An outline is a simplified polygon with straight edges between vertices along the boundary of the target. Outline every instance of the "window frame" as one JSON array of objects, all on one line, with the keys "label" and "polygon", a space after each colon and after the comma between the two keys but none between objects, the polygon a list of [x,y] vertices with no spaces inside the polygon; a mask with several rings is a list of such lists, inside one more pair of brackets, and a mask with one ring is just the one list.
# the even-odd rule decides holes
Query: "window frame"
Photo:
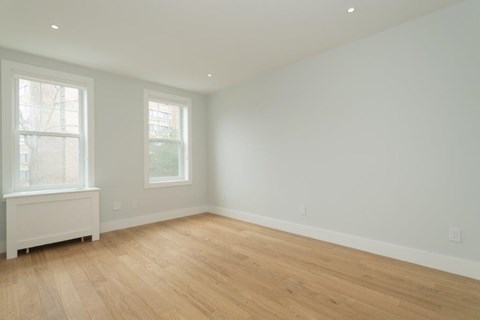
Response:
[{"label": "window frame", "polygon": [[[144,92],[144,188],[151,188],[181,186],[192,184],[192,145],[191,112],[192,100],[186,97],[178,96],[161,92],[145,89]],[[179,165],[180,176],[172,177],[154,177],[153,181],[150,176],[149,145],[151,141],[149,134],[150,127],[149,118],[150,115],[149,106],[150,101],[175,105],[181,108],[181,117],[180,126],[182,134],[178,142],[181,147],[181,157]],[[156,141],[166,140],[164,142],[173,142],[175,139],[152,139]]]},{"label": "window frame", "polygon": [[[94,83],[93,79],[77,75],[1,59],[2,101],[2,168],[3,174],[2,185],[4,194],[36,191],[40,192],[48,192],[53,190],[90,188],[95,186],[95,174],[94,167],[95,161],[94,148]],[[17,99],[18,79],[25,79],[80,89],[82,93],[80,99],[80,127],[79,134],[73,134],[51,133],[40,131],[37,136],[67,137],[71,136],[79,139],[79,182],[74,184],[64,184],[21,187],[19,183],[20,179],[20,158],[19,141],[21,133],[35,132],[22,130],[18,126],[18,119],[19,107]]]}]

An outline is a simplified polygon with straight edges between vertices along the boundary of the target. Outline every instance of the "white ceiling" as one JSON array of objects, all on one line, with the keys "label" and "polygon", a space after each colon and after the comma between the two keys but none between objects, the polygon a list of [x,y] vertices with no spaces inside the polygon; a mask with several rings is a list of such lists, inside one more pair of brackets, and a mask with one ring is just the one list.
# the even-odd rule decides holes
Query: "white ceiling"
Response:
[{"label": "white ceiling", "polygon": [[[274,68],[355,40],[456,3],[461,0],[80,0],[0,0],[0,46],[28,52],[93,68],[204,93],[208,93],[247,79]],[[346,10],[353,5],[356,9],[355,13],[347,15]],[[50,24],[59,24],[60,30],[51,30]],[[212,72],[212,79],[206,76]]]}]

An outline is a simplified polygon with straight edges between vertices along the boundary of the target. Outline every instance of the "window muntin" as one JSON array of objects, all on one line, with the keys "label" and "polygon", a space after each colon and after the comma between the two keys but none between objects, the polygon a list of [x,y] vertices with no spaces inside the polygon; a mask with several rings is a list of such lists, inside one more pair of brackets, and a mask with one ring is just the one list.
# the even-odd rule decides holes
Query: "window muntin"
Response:
[{"label": "window muntin", "polygon": [[50,82],[46,80],[30,79],[26,77],[15,77],[15,119],[14,123],[16,156],[14,160],[15,173],[14,178],[14,190],[19,191],[53,189],[84,186],[85,180],[84,163],[83,118],[83,106],[85,94],[85,89],[64,84]]},{"label": "window muntin", "polygon": [[189,146],[189,124],[188,120],[189,112],[189,103],[187,99],[183,101],[165,98],[165,94],[146,92],[145,106],[146,110],[146,143],[145,147],[146,151],[145,160],[146,164],[145,174],[146,186],[162,186],[189,183],[190,179]]},{"label": "window muntin", "polygon": [[[2,194],[33,191],[40,194],[44,191],[91,187],[95,187],[95,165],[94,110],[94,79],[82,76],[1,59],[0,63],[1,85],[2,175]],[[48,172],[60,162],[66,164],[61,166],[62,172]],[[58,90],[57,98],[51,96],[49,90]],[[56,145],[55,151],[51,151],[51,144]],[[30,163],[35,159],[35,167]]]}]

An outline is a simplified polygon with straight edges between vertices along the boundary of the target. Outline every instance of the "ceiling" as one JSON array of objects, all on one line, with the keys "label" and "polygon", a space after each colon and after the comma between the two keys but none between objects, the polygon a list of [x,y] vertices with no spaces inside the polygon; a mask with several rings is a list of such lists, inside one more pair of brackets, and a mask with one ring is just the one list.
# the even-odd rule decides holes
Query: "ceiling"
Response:
[{"label": "ceiling", "polygon": [[[81,0],[0,0],[0,46],[15,49],[110,72],[203,93],[209,93],[253,77],[269,70],[355,40],[459,2],[461,0]],[[346,14],[349,7],[356,7],[355,13]],[[59,30],[52,30],[51,24],[59,25]]]}]

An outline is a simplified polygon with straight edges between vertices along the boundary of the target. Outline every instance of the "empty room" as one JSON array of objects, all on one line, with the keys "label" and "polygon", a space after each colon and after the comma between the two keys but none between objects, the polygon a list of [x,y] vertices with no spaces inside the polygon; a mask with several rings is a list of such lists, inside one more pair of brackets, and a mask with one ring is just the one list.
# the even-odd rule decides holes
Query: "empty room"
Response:
[{"label": "empty room", "polygon": [[0,0],[0,320],[50,319],[281,320],[480,320],[480,0]]}]

